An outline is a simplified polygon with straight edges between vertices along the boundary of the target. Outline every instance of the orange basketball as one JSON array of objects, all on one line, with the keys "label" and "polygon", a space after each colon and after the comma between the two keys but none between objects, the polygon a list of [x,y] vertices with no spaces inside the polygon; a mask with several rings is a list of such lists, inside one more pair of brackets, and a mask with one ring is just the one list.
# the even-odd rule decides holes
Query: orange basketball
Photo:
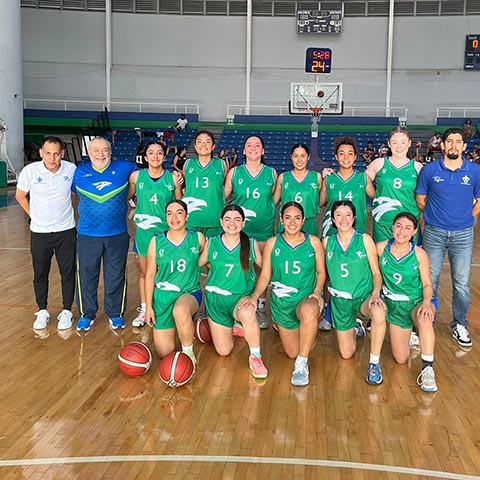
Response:
[{"label": "orange basketball", "polygon": [[161,360],[158,372],[161,380],[167,385],[171,387],[179,387],[187,383],[192,377],[194,373],[194,366],[192,361],[189,356],[182,352],[174,351],[167,355]]},{"label": "orange basketball", "polygon": [[212,343],[212,338],[208,321],[209,320],[206,317],[195,319],[194,326],[194,335],[197,340],[202,343]]},{"label": "orange basketball", "polygon": [[152,355],[149,349],[145,344],[138,342],[133,342],[128,344],[122,349],[118,355],[118,364],[121,371],[128,376],[139,376],[145,374],[149,369],[152,364]]}]

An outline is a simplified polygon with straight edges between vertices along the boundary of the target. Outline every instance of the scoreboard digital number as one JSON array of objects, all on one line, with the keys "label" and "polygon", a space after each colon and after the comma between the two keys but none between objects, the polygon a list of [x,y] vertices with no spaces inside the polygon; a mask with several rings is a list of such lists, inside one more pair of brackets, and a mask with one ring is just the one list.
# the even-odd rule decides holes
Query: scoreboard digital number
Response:
[{"label": "scoreboard digital number", "polygon": [[332,50],[329,48],[319,48],[311,47],[306,50],[306,55],[305,72],[307,73],[318,74],[331,73]]},{"label": "scoreboard digital number", "polygon": [[476,34],[474,35],[466,35],[465,59],[464,62],[464,70],[480,70],[480,34]]}]

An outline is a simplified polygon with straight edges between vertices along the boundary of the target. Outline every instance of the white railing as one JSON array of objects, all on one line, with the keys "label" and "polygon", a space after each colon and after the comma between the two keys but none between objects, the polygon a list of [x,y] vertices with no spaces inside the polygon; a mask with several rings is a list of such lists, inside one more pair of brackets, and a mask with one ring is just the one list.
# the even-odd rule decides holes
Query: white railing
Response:
[{"label": "white railing", "polygon": [[445,117],[452,118],[450,117],[459,118],[480,117],[480,107],[440,107],[436,109],[436,118]]},{"label": "white railing", "polygon": [[[129,112],[152,113],[199,114],[199,104],[164,103],[146,102],[135,102],[111,101],[108,110],[111,112]],[[104,110],[107,105],[105,101],[87,100],[57,99],[46,99],[24,98],[24,109],[38,109],[61,110],[67,111],[71,110],[84,111],[95,111]]]},{"label": "white railing", "polygon": [[[366,106],[351,106],[344,108],[343,116],[347,116],[388,117],[400,117],[407,118],[408,108],[404,107],[391,107],[388,110],[385,106],[378,107]],[[234,115],[267,115],[276,116],[289,115],[289,110],[288,106],[282,105],[251,105],[248,107],[245,105],[227,105],[227,119]]]}]

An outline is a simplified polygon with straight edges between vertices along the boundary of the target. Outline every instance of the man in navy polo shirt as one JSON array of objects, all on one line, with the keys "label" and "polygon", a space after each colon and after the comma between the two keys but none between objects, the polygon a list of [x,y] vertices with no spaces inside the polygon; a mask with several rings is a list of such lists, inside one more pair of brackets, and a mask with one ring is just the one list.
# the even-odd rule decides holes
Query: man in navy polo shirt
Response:
[{"label": "man in navy polo shirt", "polygon": [[480,212],[480,166],[466,160],[461,156],[467,146],[464,131],[458,128],[450,128],[443,133],[441,145],[443,158],[424,166],[419,175],[416,193],[416,199],[420,209],[424,211],[425,229],[423,235],[423,246],[430,258],[430,268],[435,296],[437,292],[442,265],[447,251],[450,264],[453,290],[452,302],[453,316],[451,325],[453,337],[461,347],[470,347],[472,343],[467,328],[468,324],[467,315],[470,303],[470,270],[474,238],[473,227],[477,216]]},{"label": "man in navy polo shirt", "polygon": [[93,325],[98,308],[97,294],[101,264],[103,261],[104,285],[104,309],[109,318],[112,329],[125,328],[124,314],[126,306],[126,266],[129,244],[126,218],[130,176],[136,168],[134,163],[123,161],[111,161],[111,145],[105,138],[97,137],[90,142],[88,153],[91,161],[78,166],[73,179],[72,189],[79,197],[78,211],[79,215],[77,246],[77,302],[81,316],[77,325],[77,330],[88,331]]}]

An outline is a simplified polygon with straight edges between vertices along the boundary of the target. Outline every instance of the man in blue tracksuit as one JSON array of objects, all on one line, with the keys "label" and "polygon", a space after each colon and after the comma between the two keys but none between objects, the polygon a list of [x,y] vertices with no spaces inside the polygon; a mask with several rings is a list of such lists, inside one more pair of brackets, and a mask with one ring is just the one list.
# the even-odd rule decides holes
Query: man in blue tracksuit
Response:
[{"label": "man in blue tracksuit", "polygon": [[126,217],[130,176],[136,168],[134,164],[126,161],[111,161],[111,144],[104,138],[98,137],[90,142],[88,152],[91,162],[79,165],[73,178],[72,189],[79,197],[78,211],[79,215],[77,247],[77,303],[81,317],[77,325],[77,331],[88,331],[93,325],[98,308],[98,300],[97,295],[100,271],[102,260],[104,273],[104,309],[109,318],[112,329],[125,328],[124,314],[126,307],[126,264],[129,246]]}]

